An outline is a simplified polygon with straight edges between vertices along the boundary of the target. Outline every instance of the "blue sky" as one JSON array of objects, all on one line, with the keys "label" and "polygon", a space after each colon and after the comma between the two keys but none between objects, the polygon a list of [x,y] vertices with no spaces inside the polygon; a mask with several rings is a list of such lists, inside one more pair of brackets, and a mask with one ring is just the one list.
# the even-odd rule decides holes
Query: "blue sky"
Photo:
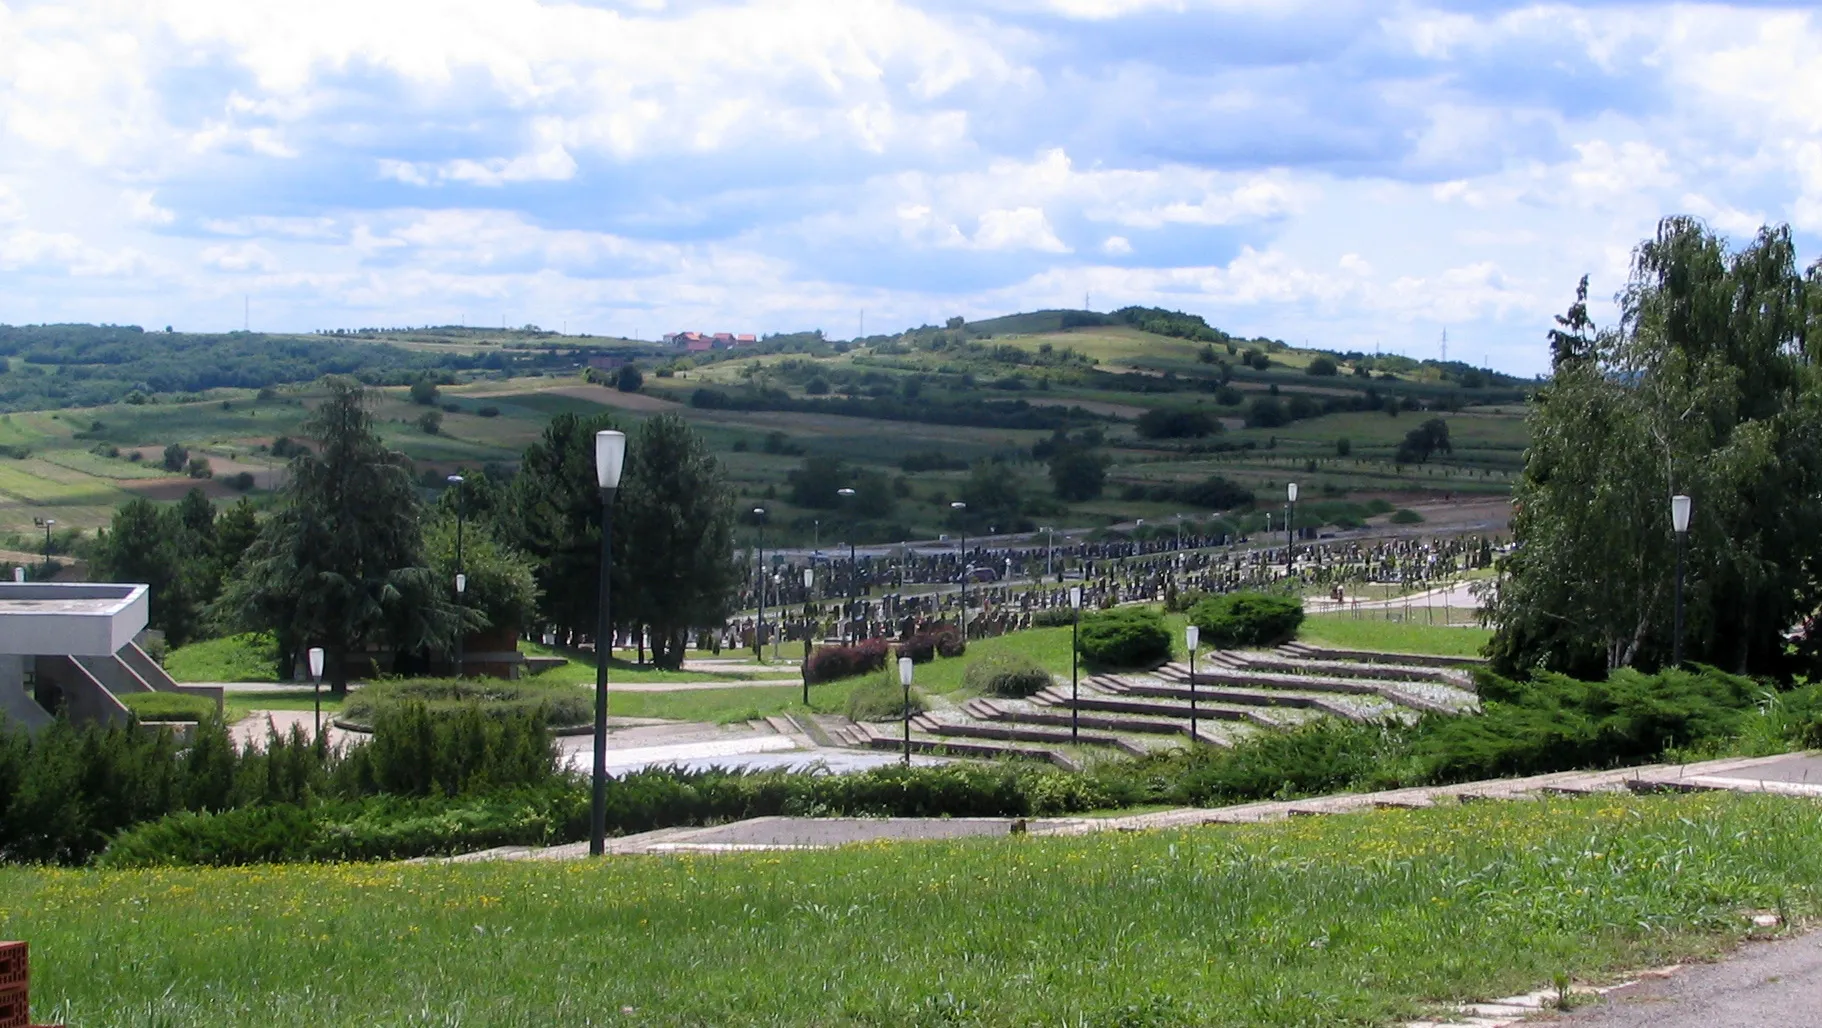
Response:
[{"label": "blue sky", "polygon": [[1434,356],[1446,328],[1452,357],[1530,374],[1547,366],[1544,333],[1585,272],[1599,298],[1623,285],[1630,250],[1665,214],[1692,213],[1739,240],[1767,221],[1792,223],[1807,260],[1822,246],[1822,18],[1803,5],[1525,4],[1328,0],[781,0],[777,2],[428,0],[69,0],[0,7],[0,321],[122,321],[203,331],[239,328],[247,300],[255,329],[283,330],[434,323],[520,324],[647,337],[682,329],[770,332],[819,327],[836,337],[918,324],[1054,306],[1149,304],[1194,311],[1227,330],[1325,346]]}]

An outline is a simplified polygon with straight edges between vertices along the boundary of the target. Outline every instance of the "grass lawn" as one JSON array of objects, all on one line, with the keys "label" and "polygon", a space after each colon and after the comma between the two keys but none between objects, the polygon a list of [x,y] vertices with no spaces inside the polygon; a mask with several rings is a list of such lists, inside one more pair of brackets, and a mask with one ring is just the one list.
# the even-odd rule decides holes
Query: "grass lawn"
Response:
[{"label": "grass lawn", "polygon": [[[669,671],[638,664],[616,656],[609,661],[609,682],[671,682],[744,681],[768,677],[797,678],[798,666],[792,663],[781,663],[776,670],[759,674],[744,672]],[[527,656],[549,656],[565,658],[567,664],[530,677],[534,681],[593,685],[596,673],[591,654],[587,659],[579,659],[569,652],[521,640],[520,651]],[[728,655],[739,659],[744,654],[733,652]]]},{"label": "grass lawn", "polygon": [[165,670],[174,680],[181,682],[276,682],[276,647],[271,635],[249,633],[196,642],[168,651],[164,661]]},{"label": "grass lawn", "polygon": [[1777,907],[1811,913],[1822,877],[1822,807],[1791,799],[1722,795],[1553,799],[1358,814],[1171,832],[870,845],[835,850],[621,858],[560,864],[345,865],[113,872],[15,867],[0,869],[0,936],[32,942],[36,1018],[79,1025],[127,1023],[176,1027],[339,1024],[914,1025],[1240,1025],[1387,1024],[1412,1019],[1434,1002],[1485,999],[1545,986],[1559,973],[1582,981],[1712,953],[1748,932],[1744,911]]},{"label": "grass lawn", "polygon": [[[227,719],[230,723],[245,717],[255,710],[309,711],[314,709],[315,695],[309,686],[274,692],[242,693],[228,692],[225,697],[225,711]],[[342,700],[335,698],[326,684],[321,691],[321,703],[325,716],[341,711]]]},{"label": "grass lawn", "polygon": [[1477,627],[1448,627],[1361,618],[1357,619],[1351,614],[1327,614],[1307,617],[1298,633],[1299,641],[1335,647],[1448,656],[1479,656],[1481,647],[1491,638],[1491,631]]}]

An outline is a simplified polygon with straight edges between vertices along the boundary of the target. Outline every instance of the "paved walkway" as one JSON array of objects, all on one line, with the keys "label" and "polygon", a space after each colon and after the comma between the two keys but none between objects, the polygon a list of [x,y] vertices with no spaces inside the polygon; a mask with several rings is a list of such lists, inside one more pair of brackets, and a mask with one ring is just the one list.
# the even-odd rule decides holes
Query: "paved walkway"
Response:
[{"label": "paved walkway", "polygon": [[1731,957],[1716,963],[1676,969],[1675,974],[1658,974],[1606,992],[1597,1003],[1559,1017],[1554,1023],[1612,1028],[1810,1028],[1822,1022],[1816,1001],[1822,996],[1822,933],[1748,944]]}]

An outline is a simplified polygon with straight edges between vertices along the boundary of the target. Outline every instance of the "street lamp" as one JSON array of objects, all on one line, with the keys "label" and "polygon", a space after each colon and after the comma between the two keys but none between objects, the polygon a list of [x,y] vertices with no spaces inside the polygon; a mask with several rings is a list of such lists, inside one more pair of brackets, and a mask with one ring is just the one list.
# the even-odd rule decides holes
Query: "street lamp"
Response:
[{"label": "street lamp", "polygon": [[[782,612],[777,619],[780,623],[776,625],[773,634],[774,645],[773,650],[773,662],[779,660],[780,645],[784,627],[782,623],[783,617]],[[773,588],[773,595],[782,609],[782,571],[775,571],[772,576]]]},{"label": "street lamp", "polygon": [[858,631],[852,628],[856,618],[858,571],[856,548],[854,537],[855,532],[852,505],[856,492],[853,488],[844,488],[836,490],[844,504],[848,505],[850,545],[849,592],[843,635],[844,641],[851,643],[858,638]]},{"label": "street lamp", "polygon": [[909,693],[913,680],[913,660],[906,656],[898,659],[898,672],[903,692],[903,761],[906,766],[910,765],[911,749],[910,725],[911,719],[911,709]]},{"label": "street lamp", "polygon": [[761,507],[756,507],[751,511],[757,520],[757,571],[756,575],[758,596],[757,621],[754,639],[754,651],[755,661],[763,661],[763,645],[766,578],[763,543],[763,532],[767,511]]},{"label": "street lamp", "polygon": [[[465,480],[462,475],[452,474],[445,479],[451,487],[457,489],[456,500],[457,526],[455,583],[457,606],[460,607],[466,585],[464,558],[465,491],[461,488]],[[464,632],[458,609],[456,649],[456,676],[461,679],[464,669]]]},{"label": "street lamp", "polygon": [[319,647],[312,647],[307,652],[308,666],[314,682],[315,736],[320,747],[322,739],[320,695],[321,680],[324,664],[324,650]]},{"label": "street lamp", "polygon": [[1189,654],[1190,721],[1192,742],[1198,741],[1198,713],[1195,664],[1197,651],[1199,644],[1199,626],[1193,623],[1186,626],[1186,641]]},{"label": "street lamp", "polygon": [[1286,560],[1287,574],[1292,570],[1294,555],[1294,510],[1299,491],[1297,482],[1290,482],[1287,487],[1286,529],[1287,535],[1287,551]]},{"label": "street lamp", "polygon": [[1678,494],[1671,497],[1673,529],[1676,537],[1676,564],[1674,618],[1673,666],[1681,667],[1683,659],[1684,614],[1683,609],[1684,550],[1691,513],[1692,501],[1688,495]]},{"label": "street lamp", "polygon": [[813,565],[804,567],[802,578],[805,591],[804,612],[804,643],[805,663],[803,685],[803,704],[807,707],[809,703],[809,695],[808,666],[812,642],[810,625],[811,609],[815,574]]},{"label": "street lamp", "polygon": [[1082,586],[1072,586],[1069,590],[1069,601],[1072,612],[1072,665],[1071,724],[1072,742],[1079,739],[1079,650],[1079,623],[1082,598]]},{"label": "street lamp", "polygon": [[40,522],[45,530],[44,556],[47,580],[49,579],[52,565],[52,530],[57,521],[53,518],[46,518]]},{"label": "street lamp", "polygon": [[[961,609],[960,615],[961,635],[965,643],[968,638],[968,607],[967,602],[968,562],[966,542],[965,513],[963,513],[960,534],[961,580],[960,587]],[[953,511],[965,512],[967,505],[964,501],[952,501],[950,505]]]},{"label": "street lamp", "polygon": [[613,502],[624,468],[626,438],[623,432],[606,430],[595,433],[595,463],[602,507],[598,618],[596,641],[597,662],[592,780],[590,856],[599,856],[604,853],[606,824],[607,664],[611,651],[610,584],[612,560],[611,534]]}]

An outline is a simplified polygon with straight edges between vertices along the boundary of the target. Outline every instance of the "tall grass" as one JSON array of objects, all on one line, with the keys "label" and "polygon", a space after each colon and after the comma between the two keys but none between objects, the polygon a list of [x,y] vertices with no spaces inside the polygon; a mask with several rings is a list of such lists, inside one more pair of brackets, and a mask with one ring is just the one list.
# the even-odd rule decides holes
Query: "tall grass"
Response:
[{"label": "tall grass", "polygon": [[1742,911],[1777,906],[1798,915],[1814,911],[1822,874],[1822,808],[1763,796],[1555,800],[1374,813],[1192,831],[864,846],[828,851],[461,865],[336,865],[118,872],[0,869],[0,936],[32,940],[37,1016],[73,1024],[155,1024],[176,1028],[337,1024],[918,1025],[1286,1026],[1396,1023],[1421,1015],[1432,1001],[1483,999],[1538,987],[1559,974],[1582,980],[1710,953],[1748,931]]}]

